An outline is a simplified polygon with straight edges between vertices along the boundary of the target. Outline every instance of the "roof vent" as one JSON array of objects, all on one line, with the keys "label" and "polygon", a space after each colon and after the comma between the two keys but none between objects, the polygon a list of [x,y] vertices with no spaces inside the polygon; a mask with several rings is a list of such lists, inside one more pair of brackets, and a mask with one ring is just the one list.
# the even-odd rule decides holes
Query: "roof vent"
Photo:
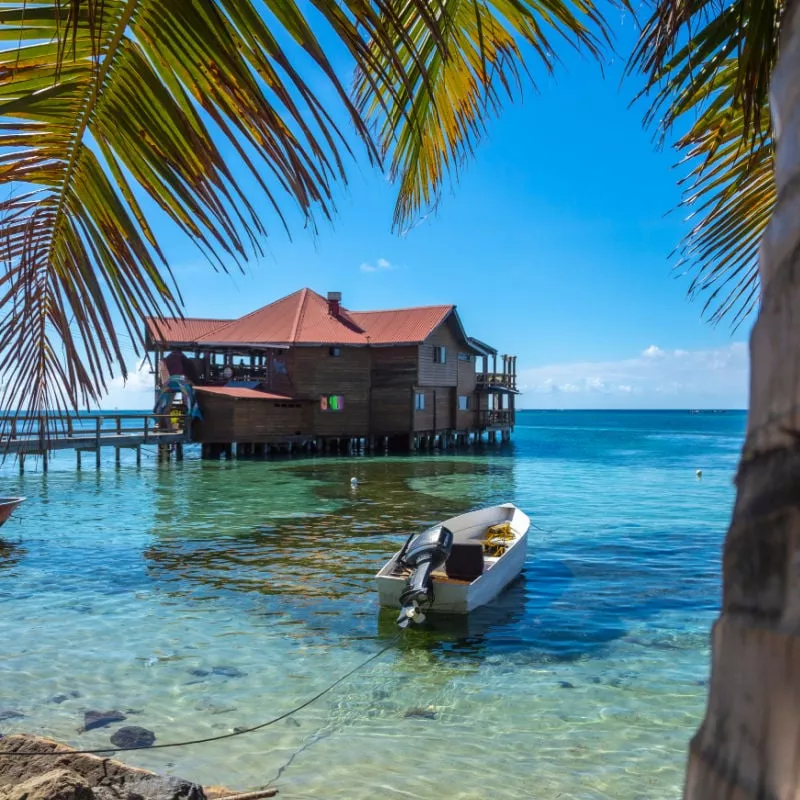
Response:
[{"label": "roof vent", "polygon": [[341,292],[328,292],[327,297],[328,307],[328,311],[331,316],[338,317],[340,312],[340,305],[342,296]]}]

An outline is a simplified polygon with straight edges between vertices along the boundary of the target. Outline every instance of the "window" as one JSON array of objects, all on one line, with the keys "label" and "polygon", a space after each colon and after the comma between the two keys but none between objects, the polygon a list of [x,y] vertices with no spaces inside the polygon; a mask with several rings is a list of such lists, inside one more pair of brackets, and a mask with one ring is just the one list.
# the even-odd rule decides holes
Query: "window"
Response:
[{"label": "window", "polygon": [[467,394],[467,396],[458,396],[458,411],[466,411],[470,410],[470,398]]},{"label": "window", "polygon": [[415,396],[415,410],[419,411],[424,410],[425,406],[425,394],[421,392],[417,392]]},{"label": "window", "polygon": [[433,351],[433,359],[434,363],[442,364],[446,363],[446,348],[443,346],[434,346]]},{"label": "window", "polygon": [[332,357],[338,357],[342,354],[339,347],[330,347],[329,350],[329,356]]},{"label": "window", "polygon": [[344,398],[340,395],[322,395],[320,403],[320,407],[322,411],[342,411],[344,406]]},{"label": "window", "polygon": [[472,358],[470,354],[466,353],[458,353],[458,360],[466,362],[470,362]]}]

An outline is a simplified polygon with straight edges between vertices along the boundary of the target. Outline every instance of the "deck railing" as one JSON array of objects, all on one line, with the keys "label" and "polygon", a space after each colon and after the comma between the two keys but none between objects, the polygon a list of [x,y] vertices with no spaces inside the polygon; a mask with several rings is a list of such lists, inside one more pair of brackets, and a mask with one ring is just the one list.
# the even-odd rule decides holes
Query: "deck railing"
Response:
[{"label": "deck railing", "polygon": [[484,410],[479,413],[479,423],[481,427],[488,428],[500,428],[513,427],[515,419],[514,414],[514,410],[510,409],[505,409],[501,410]]},{"label": "deck railing", "polygon": [[186,415],[142,413],[74,415],[57,413],[36,416],[20,415],[0,416],[0,446],[22,440],[41,441],[64,440],[85,440],[92,437],[99,441],[110,437],[141,436],[145,443],[151,435],[162,433],[180,434],[185,431]]},{"label": "deck railing", "polygon": [[516,391],[516,375],[509,373],[485,372],[476,374],[476,379],[477,387],[485,389],[500,388]]}]

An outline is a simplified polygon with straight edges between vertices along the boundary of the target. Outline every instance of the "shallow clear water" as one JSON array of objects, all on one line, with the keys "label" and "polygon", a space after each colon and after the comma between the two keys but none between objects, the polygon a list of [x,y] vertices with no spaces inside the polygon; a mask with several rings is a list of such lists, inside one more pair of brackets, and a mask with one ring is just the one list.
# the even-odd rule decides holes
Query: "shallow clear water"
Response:
[{"label": "shallow clear water", "polygon": [[[745,424],[744,414],[521,412],[512,444],[461,455],[235,462],[187,461],[158,466],[151,455],[137,472],[131,456],[115,471],[112,450],[102,471],[74,472],[74,456],[59,452],[47,475],[2,470],[0,494],[25,494],[29,499],[2,530],[0,565],[0,708],[26,715],[0,722],[1,732],[27,731],[54,736],[81,747],[104,747],[117,726],[79,733],[85,709],[120,709],[163,742],[214,735],[257,724],[306,700],[387,643],[388,652],[315,704],[271,728],[215,744],[125,754],[130,763],[244,790],[275,782],[284,798],[604,798],[661,800],[680,797],[687,742],[702,717],[708,668],[708,632],[719,601],[720,550],[733,501],[732,480]],[[378,611],[371,576],[409,532],[464,509],[511,499],[534,520],[524,576],[495,603],[457,622],[406,633],[394,644],[394,614]]]}]

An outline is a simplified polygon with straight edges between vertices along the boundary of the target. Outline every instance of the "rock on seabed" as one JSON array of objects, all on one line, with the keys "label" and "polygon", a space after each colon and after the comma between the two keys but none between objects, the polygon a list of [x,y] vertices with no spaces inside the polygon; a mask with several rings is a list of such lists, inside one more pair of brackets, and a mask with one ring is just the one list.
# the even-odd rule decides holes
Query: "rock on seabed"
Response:
[{"label": "rock on seabed", "polygon": [[4,752],[23,752],[32,754],[26,757],[0,757],[0,800],[207,800],[202,786],[179,778],[162,777],[148,771],[128,766],[113,760],[91,755],[71,755],[73,749],[49,739],[21,734],[0,738],[0,749]]}]

